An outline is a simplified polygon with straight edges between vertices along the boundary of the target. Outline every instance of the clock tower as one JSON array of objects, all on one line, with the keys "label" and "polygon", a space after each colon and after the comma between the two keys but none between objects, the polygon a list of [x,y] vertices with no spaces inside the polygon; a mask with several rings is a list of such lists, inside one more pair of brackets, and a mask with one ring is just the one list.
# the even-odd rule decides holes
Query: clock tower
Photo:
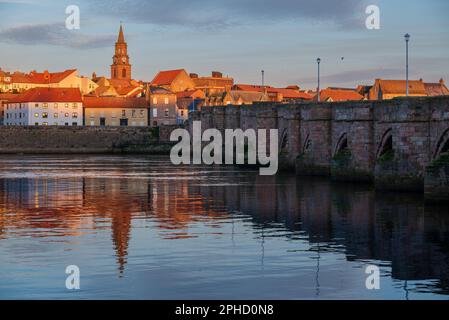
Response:
[{"label": "clock tower", "polygon": [[113,57],[113,63],[111,66],[111,79],[120,80],[131,80],[131,65],[129,62],[129,57],[127,51],[127,44],[125,41],[122,24],[120,27],[118,39],[115,45],[115,54]]}]

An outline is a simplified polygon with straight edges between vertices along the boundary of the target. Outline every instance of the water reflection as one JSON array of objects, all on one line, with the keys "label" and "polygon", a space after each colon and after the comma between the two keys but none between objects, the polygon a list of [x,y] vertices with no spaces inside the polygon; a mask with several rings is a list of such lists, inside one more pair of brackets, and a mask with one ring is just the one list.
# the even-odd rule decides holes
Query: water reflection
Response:
[{"label": "water reflection", "polygon": [[[124,289],[121,282],[109,278],[107,285],[95,282],[96,273],[91,274],[94,289],[88,297],[137,298],[152,298],[156,295],[165,298],[258,298],[408,298],[411,291],[417,297],[449,297],[449,208],[425,206],[420,196],[415,194],[375,193],[369,185],[333,184],[326,180],[298,178],[294,176],[261,177],[254,171],[209,167],[172,167],[164,157],[91,157],[4,157],[0,161],[0,268],[8,273],[4,286],[0,282],[0,297],[34,297],[16,278],[26,276],[32,278],[31,266],[38,264],[39,259],[57,261],[76,252],[89,252],[92,266],[106,268],[109,248],[114,250],[116,278],[138,282],[132,291]],[[364,287],[362,266],[368,263],[381,265],[385,290],[375,294],[368,293]],[[49,285],[54,276],[40,269],[38,273],[42,281],[36,284],[36,290],[47,292],[46,297],[65,297],[62,292],[51,292]],[[143,285],[147,276],[153,279],[173,276],[178,280],[170,285],[156,286],[153,291]],[[264,295],[258,291],[263,286],[272,290]],[[292,283],[289,278],[301,281],[302,286]],[[201,292],[193,294],[193,287],[201,287]],[[224,291],[216,294],[214,287],[221,287]],[[259,267],[251,260],[257,256]],[[265,279],[267,283],[259,284],[260,279]],[[148,269],[156,274],[148,275]]]}]

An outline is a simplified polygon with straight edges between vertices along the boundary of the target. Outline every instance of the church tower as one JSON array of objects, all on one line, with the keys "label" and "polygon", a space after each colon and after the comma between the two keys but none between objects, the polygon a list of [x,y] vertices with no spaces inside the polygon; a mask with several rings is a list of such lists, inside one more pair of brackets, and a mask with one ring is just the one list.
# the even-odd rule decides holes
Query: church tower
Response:
[{"label": "church tower", "polygon": [[115,54],[113,57],[113,63],[111,66],[111,79],[118,80],[131,80],[131,65],[129,62],[129,57],[127,51],[127,44],[125,41],[122,24],[121,24],[117,41],[115,45]]}]

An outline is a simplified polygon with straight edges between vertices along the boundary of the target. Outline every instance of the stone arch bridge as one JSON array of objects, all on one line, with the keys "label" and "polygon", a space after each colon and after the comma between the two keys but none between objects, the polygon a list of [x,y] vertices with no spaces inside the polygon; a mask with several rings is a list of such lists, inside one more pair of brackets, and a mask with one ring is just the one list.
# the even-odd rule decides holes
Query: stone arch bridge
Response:
[{"label": "stone arch bridge", "polygon": [[449,96],[426,98],[402,98],[386,101],[373,101],[330,103],[307,103],[286,105],[270,103],[261,103],[248,106],[205,107],[200,111],[192,114],[190,121],[202,121],[202,130],[210,128],[223,129],[279,129],[280,164],[283,169],[293,170],[299,175],[327,175],[337,180],[374,181],[377,188],[383,189],[425,191],[426,197],[430,200],[449,200],[449,103]]}]

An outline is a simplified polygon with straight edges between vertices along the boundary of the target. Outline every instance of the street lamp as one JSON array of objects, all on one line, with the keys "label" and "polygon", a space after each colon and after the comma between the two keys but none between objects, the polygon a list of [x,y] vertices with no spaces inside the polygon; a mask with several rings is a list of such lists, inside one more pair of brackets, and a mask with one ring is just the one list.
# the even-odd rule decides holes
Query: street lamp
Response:
[{"label": "street lamp", "polygon": [[404,37],[406,42],[406,95],[408,98],[409,94],[409,48],[410,34],[407,33]]},{"label": "street lamp", "polygon": [[318,79],[317,96],[317,101],[320,102],[320,67],[321,59],[319,58],[317,58],[318,72]]},{"label": "street lamp", "polygon": [[261,71],[262,77],[262,90],[264,87],[264,75],[265,71],[263,70]]}]

